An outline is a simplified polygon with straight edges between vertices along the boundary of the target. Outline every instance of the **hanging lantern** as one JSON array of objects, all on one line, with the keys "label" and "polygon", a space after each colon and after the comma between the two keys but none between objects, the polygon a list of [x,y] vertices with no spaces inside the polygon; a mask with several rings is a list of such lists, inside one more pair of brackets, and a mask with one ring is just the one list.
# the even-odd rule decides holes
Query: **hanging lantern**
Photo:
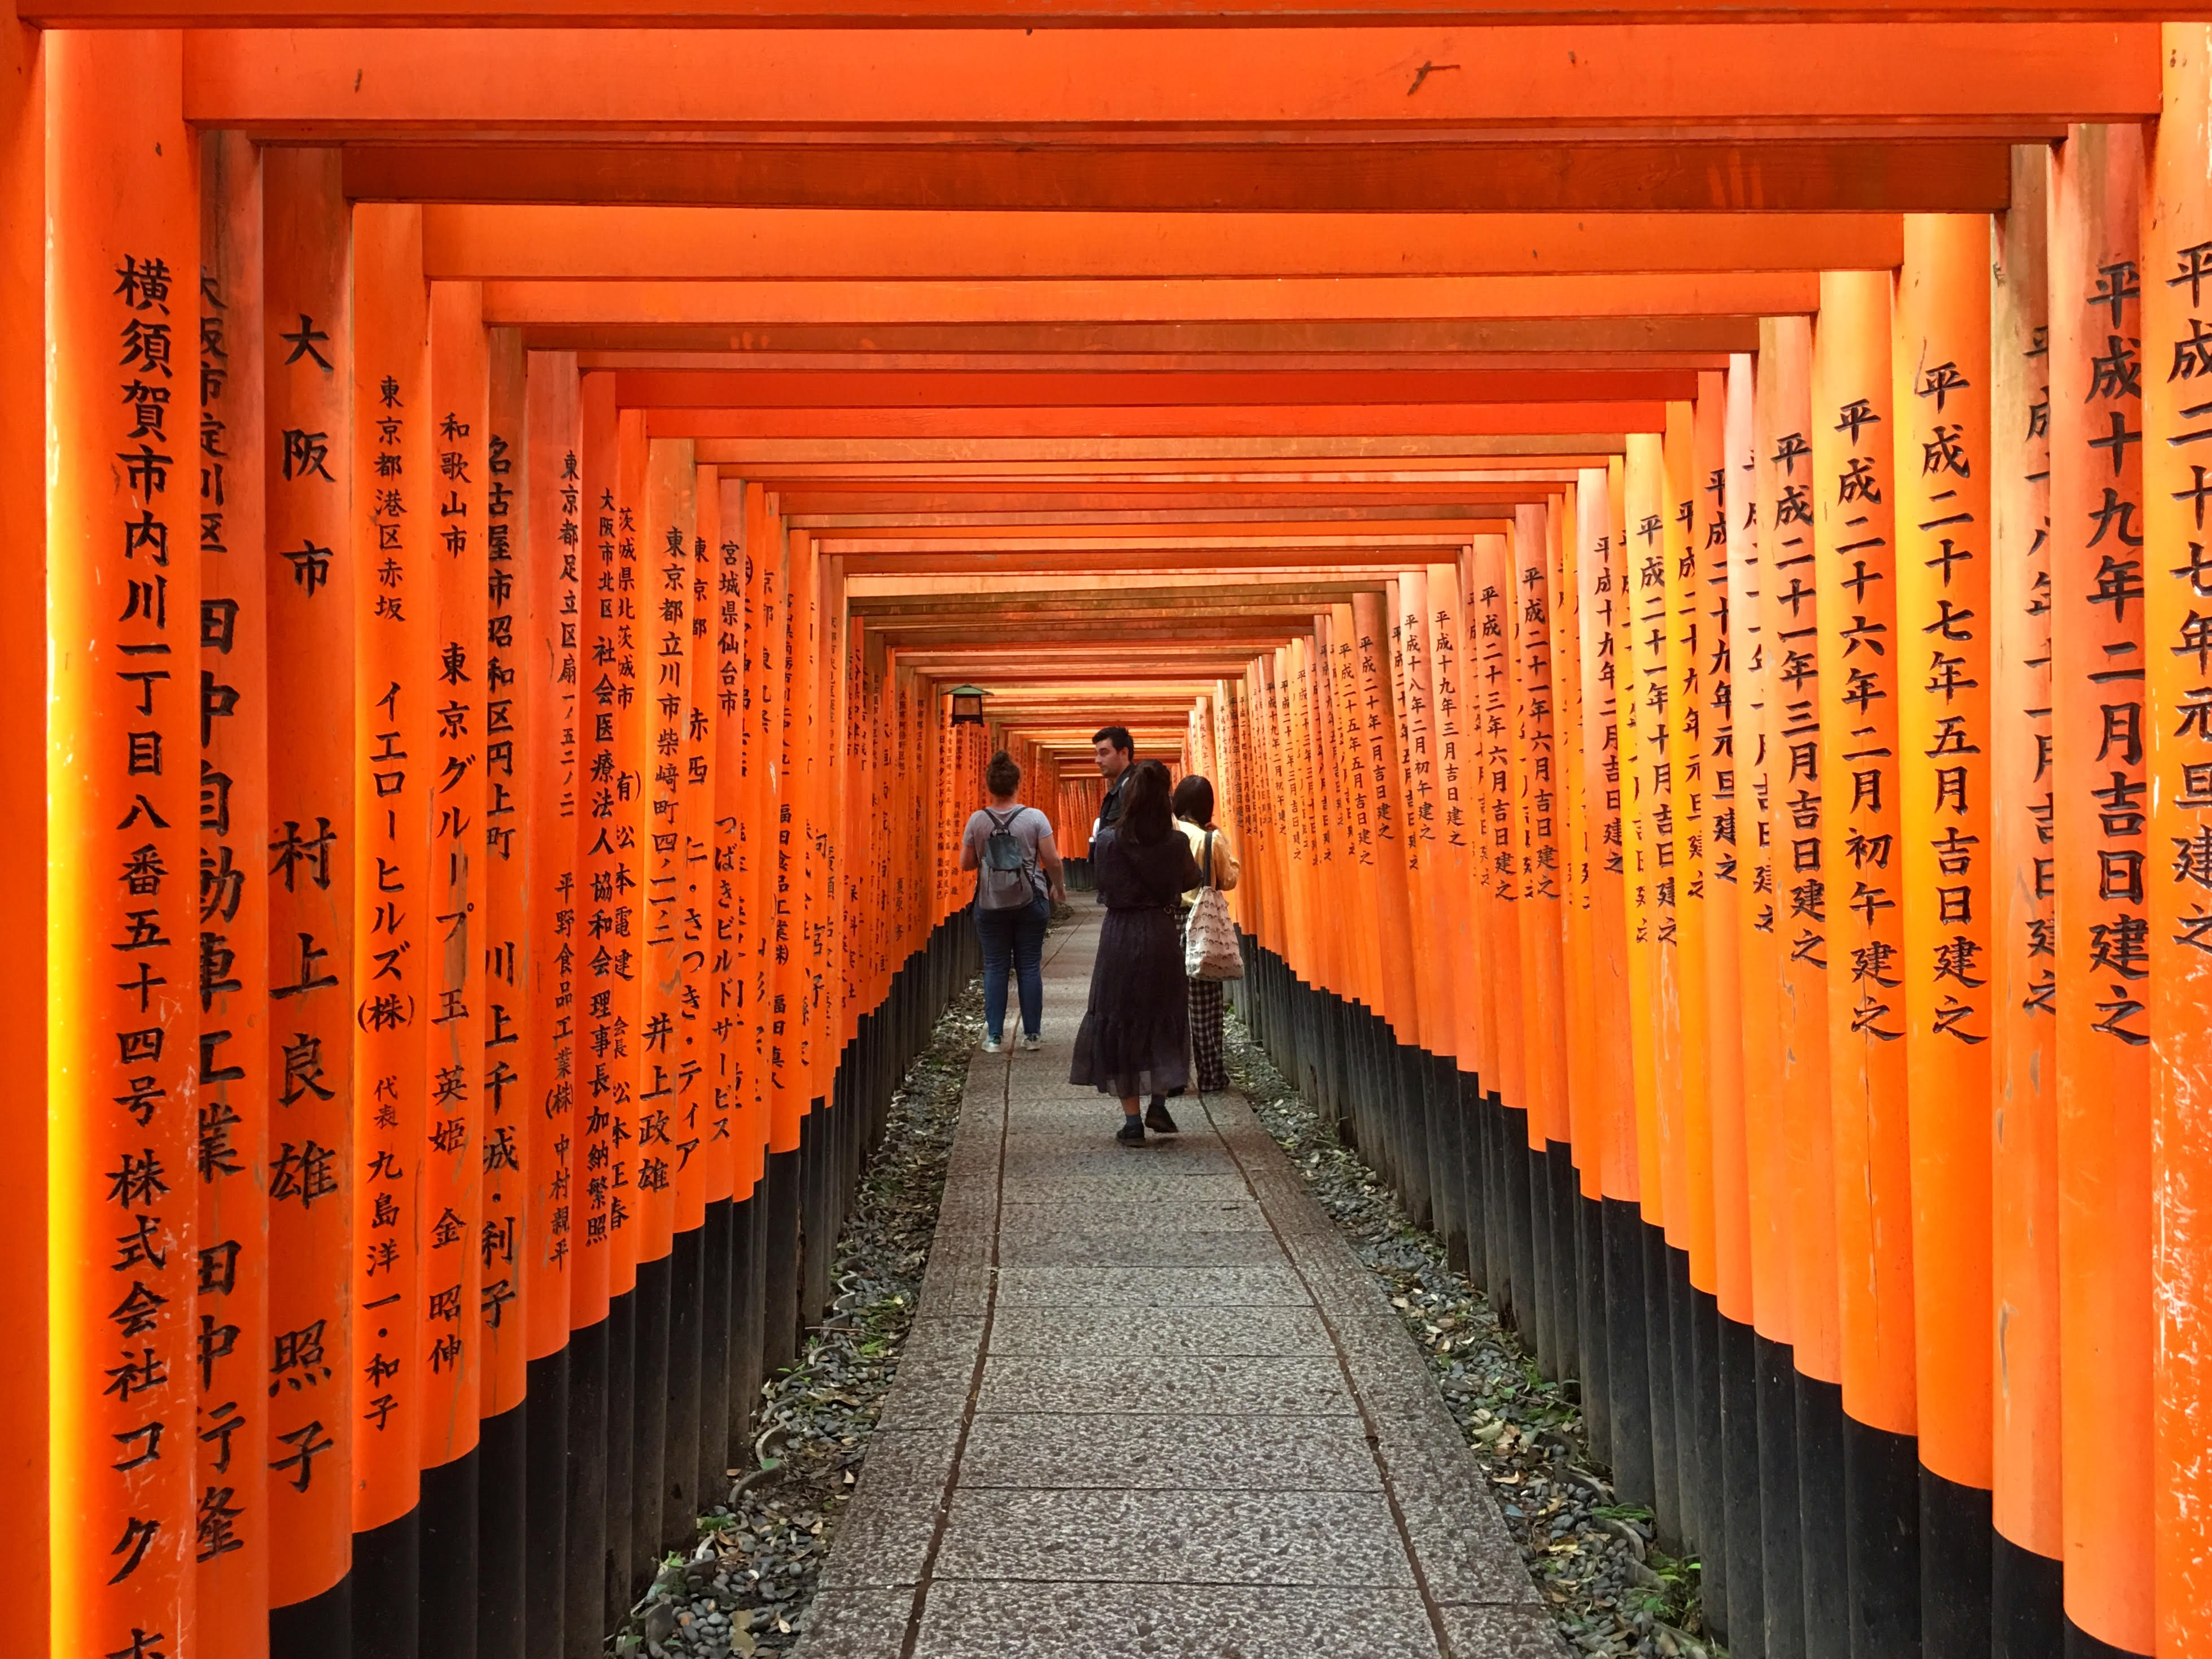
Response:
[{"label": "hanging lantern", "polygon": [[963,684],[951,689],[951,723],[956,726],[968,724],[981,726],[984,723],[982,707],[983,700],[987,694],[982,689],[971,684]]}]

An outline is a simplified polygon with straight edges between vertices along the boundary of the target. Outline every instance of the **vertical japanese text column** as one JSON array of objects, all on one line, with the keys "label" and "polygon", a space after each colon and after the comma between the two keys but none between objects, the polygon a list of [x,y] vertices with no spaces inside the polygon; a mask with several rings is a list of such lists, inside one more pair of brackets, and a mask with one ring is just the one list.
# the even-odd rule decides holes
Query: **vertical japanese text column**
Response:
[{"label": "vertical japanese text column", "polygon": [[[270,1152],[289,1183],[270,1214],[270,1319],[272,1330],[318,1334],[332,1376],[302,1371],[271,1407],[274,1434],[336,1443],[269,1484],[270,1641],[278,1659],[322,1652],[343,1638],[351,1557],[353,1443],[368,1431],[354,1409],[352,1164],[355,1024],[357,558],[351,520],[357,447],[352,424],[349,224],[336,149],[276,148],[264,151],[264,369],[268,439],[264,460],[268,700],[267,931],[281,981],[271,992],[266,1042],[272,1091]],[[204,1434],[244,1418],[241,1412],[207,1420]]]},{"label": "vertical japanese text column", "polygon": [[[431,865],[435,586],[430,550],[435,526],[427,289],[422,276],[420,209],[363,204],[354,209],[354,495],[350,553],[361,638],[356,659],[354,1216],[355,1623],[356,1655],[413,1653],[418,1578],[416,1521],[422,1415],[421,1248],[427,1225],[422,1206],[433,951]],[[301,980],[331,973],[320,960]]]},{"label": "vertical japanese text column", "polygon": [[[269,1340],[269,1220],[265,1194],[270,1077],[268,878],[256,849],[268,836],[267,601],[264,563],[261,183],[258,152],[238,132],[214,132],[203,138],[202,252],[198,288],[201,358],[198,386],[200,605],[199,736],[204,769],[228,781],[228,831],[202,824],[198,952],[203,1047],[213,1063],[204,1066],[198,1104],[197,1182],[202,1250],[216,1252],[194,1340],[204,1435],[215,1421],[208,1409],[221,1401],[229,1462],[195,1483],[199,1640],[211,1650],[250,1659],[269,1643],[268,1401],[255,1358],[270,1351],[270,1382],[312,1394],[318,1407],[340,1396],[328,1344],[340,1334],[322,1317]],[[301,1439],[323,1439],[319,1425]]]},{"label": "vertical japanese text column", "polygon": [[2153,1650],[2151,1188],[2146,782],[2142,281],[2139,252],[2145,155],[2137,126],[2075,126],[2053,164],[2050,226],[2052,797],[2055,861],[2062,1498],[2065,1553],[2065,1613],[2075,1626],[2124,1653]]},{"label": "vertical japanese text column", "polygon": [[88,32],[48,44],[47,590],[48,1170],[52,1650],[171,1659],[192,1649],[195,1430],[197,954],[199,540],[195,533],[199,246],[198,169],[179,107],[180,40],[175,33]]}]

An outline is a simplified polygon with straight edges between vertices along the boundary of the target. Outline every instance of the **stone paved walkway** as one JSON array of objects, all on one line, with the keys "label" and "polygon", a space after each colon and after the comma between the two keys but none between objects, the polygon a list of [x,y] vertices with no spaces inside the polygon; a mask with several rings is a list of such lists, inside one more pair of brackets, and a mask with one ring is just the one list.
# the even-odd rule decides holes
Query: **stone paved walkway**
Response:
[{"label": "stone paved walkway", "polygon": [[974,1058],[920,1313],[822,1580],[815,1623],[799,1659],[1555,1659],[1565,1651],[1416,1349],[1386,1300],[1240,1097],[1187,1097],[1174,1104],[1183,1134],[1135,1150],[1113,1143],[1118,1106],[1066,1083],[1102,914],[1079,898],[1079,922],[1048,940],[1043,1051]]}]

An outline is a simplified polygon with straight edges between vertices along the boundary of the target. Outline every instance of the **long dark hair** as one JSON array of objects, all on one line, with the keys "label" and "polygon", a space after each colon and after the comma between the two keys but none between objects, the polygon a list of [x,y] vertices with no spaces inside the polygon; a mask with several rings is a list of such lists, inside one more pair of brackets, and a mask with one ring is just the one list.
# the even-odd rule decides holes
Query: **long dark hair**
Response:
[{"label": "long dark hair", "polygon": [[1156,759],[1137,763],[1129,784],[1125,787],[1117,826],[1121,838],[1131,846],[1149,847],[1161,842],[1172,830],[1170,797],[1170,775],[1164,764]]},{"label": "long dark hair", "polygon": [[1176,816],[1202,828],[1211,827],[1215,806],[1214,791],[1209,780],[1200,775],[1188,774],[1175,785],[1172,799],[1173,811]]}]

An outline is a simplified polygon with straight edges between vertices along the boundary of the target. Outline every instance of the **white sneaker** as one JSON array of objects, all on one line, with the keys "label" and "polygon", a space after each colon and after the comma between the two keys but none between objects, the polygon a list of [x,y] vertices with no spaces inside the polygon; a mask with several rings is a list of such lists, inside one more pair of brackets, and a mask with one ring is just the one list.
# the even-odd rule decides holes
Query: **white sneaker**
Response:
[{"label": "white sneaker", "polygon": [[983,1053],[994,1054],[1004,1052],[1005,1045],[1001,1040],[987,1036],[982,1042],[981,1048]]},{"label": "white sneaker", "polygon": [[1024,1052],[1038,1052],[1042,1046],[1041,1035],[1024,1035],[1021,1040],[1021,1047]]}]

